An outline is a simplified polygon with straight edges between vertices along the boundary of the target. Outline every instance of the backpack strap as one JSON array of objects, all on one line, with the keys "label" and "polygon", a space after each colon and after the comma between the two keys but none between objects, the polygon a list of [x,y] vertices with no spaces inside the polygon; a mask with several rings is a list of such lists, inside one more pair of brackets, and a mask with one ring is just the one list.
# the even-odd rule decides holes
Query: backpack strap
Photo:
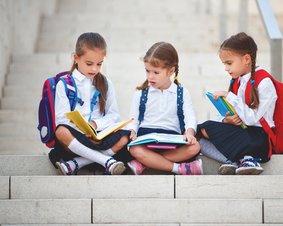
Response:
[{"label": "backpack strap", "polygon": [[232,83],[232,92],[237,95],[240,84],[239,83],[239,78],[235,78],[237,79],[231,79],[230,83]]},{"label": "backpack strap", "polygon": [[[274,133],[272,129],[269,125],[264,117],[263,116],[260,120],[260,124],[261,124],[264,130],[268,135],[269,139],[269,154],[268,156],[270,157],[272,153],[272,147],[271,142],[274,143],[275,143],[276,138]],[[269,73],[262,69],[255,72],[255,77],[254,86],[257,88],[259,84],[262,80],[266,78],[270,78],[274,84],[274,79]],[[245,92],[245,100],[246,104],[248,104],[250,103],[251,85],[251,78],[250,78],[247,84]]]},{"label": "backpack strap", "polygon": [[77,92],[77,87],[74,79],[72,75],[69,75],[71,76],[60,78],[60,79],[63,83],[65,87],[66,94],[69,100],[70,104],[71,111],[73,111],[75,109],[76,103],[78,103],[82,106],[84,103],[84,101],[80,98],[78,97]]},{"label": "backpack strap", "polygon": [[95,105],[96,105],[98,96],[99,96],[100,92],[99,90],[96,90],[93,95],[91,102],[90,109],[90,115],[88,120],[90,123],[92,113]]},{"label": "backpack strap", "polygon": [[143,121],[144,117],[145,109],[146,109],[145,105],[147,101],[148,93],[148,89],[150,88],[146,88],[142,90],[142,93],[140,99],[139,111],[139,115],[138,118],[140,124]]},{"label": "backpack strap", "polygon": [[[179,86],[177,86],[177,113],[180,125],[181,133],[183,134],[185,131],[184,117],[183,108],[183,87]],[[148,99],[148,88],[142,90],[142,93],[140,98],[139,113],[138,119],[140,124],[142,122],[144,118],[144,114],[146,109],[145,105]]]},{"label": "backpack strap", "polygon": [[181,132],[183,135],[185,131],[184,117],[183,106],[183,87],[181,86],[177,86],[177,113],[179,121]]}]

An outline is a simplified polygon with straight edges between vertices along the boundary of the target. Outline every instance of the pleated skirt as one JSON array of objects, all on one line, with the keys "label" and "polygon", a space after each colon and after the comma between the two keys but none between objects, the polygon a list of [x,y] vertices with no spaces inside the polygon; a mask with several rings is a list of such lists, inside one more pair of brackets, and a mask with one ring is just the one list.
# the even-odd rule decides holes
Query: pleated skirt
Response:
[{"label": "pleated skirt", "polygon": [[261,158],[260,162],[265,162],[269,161],[268,154],[269,149],[268,136],[264,131],[262,127],[250,126],[246,129],[244,129],[240,126],[236,126],[231,124],[213,121],[210,120],[198,125],[198,134],[200,134],[200,129],[204,128],[209,137],[209,139],[224,156],[230,160],[237,162],[246,155],[249,155],[255,158]]},{"label": "pleated skirt", "polygon": [[[131,131],[127,130],[120,130],[105,137],[101,142],[97,143],[94,142],[87,137],[82,133],[71,127],[67,125],[61,125],[59,126],[63,126],[68,129],[75,138],[81,143],[89,148],[97,151],[101,151],[109,149],[115,145],[123,136],[129,136]],[[49,153],[49,158],[51,162],[55,165],[55,163],[61,159],[65,160],[66,161],[78,156],[70,151],[66,151],[63,147],[55,137],[55,147]],[[113,156],[116,160],[120,160],[126,162],[132,160],[132,158],[129,154],[125,145],[118,153]]]}]

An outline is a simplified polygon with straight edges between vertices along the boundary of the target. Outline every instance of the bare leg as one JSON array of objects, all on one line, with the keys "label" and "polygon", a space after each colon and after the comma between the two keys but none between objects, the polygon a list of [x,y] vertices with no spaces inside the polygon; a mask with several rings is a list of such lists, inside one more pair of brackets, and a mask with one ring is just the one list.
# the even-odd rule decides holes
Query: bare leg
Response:
[{"label": "bare leg", "polygon": [[128,136],[125,136],[121,137],[121,139],[113,146],[112,146],[111,150],[112,148],[112,151],[116,153],[120,150],[128,143],[129,138]]},{"label": "bare leg", "polygon": [[184,145],[180,147],[175,149],[176,150],[171,150],[160,153],[162,156],[172,162],[181,162],[190,159],[198,154],[200,150],[200,146],[199,143],[197,143],[193,145]]},{"label": "bare leg", "polygon": [[165,171],[172,171],[174,162],[179,162],[187,160],[193,157],[199,152],[200,148],[199,144],[198,143],[194,145],[185,145],[181,147],[174,150],[167,151],[160,153],[155,152],[149,149],[145,146],[144,145],[140,145],[134,146],[130,148],[130,152],[135,159],[145,165],[146,167]]},{"label": "bare leg", "polygon": [[205,129],[203,128],[201,128],[201,132],[204,138],[209,139],[209,137]]},{"label": "bare leg", "polygon": [[159,170],[167,171],[171,171],[173,167],[173,162],[172,162],[168,160],[158,153],[155,152],[147,148],[146,146],[142,145],[138,145],[130,148],[130,152],[133,157],[138,161],[145,165],[146,167]]}]

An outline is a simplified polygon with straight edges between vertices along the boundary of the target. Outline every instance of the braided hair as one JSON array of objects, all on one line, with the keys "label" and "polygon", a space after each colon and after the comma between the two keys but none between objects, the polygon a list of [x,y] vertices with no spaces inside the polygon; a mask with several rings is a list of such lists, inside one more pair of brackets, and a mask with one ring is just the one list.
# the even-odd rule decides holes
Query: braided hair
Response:
[{"label": "braided hair", "polygon": [[[249,107],[253,109],[254,109],[258,108],[259,102],[259,97],[257,88],[254,86],[255,80],[256,57],[257,51],[257,46],[255,42],[252,37],[243,32],[241,32],[237,34],[232,36],[226,40],[221,44],[219,52],[224,50],[234,52],[243,56],[246,54],[249,54],[251,58],[251,66],[250,70],[251,74],[251,87],[250,100]],[[233,91],[233,83],[234,79],[232,79],[232,80],[229,87],[229,91]]]},{"label": "braided hair", "polygon": [[[182,85],[178,82],[179,66],[179,60],[178,55],[176,50],[170,43],[164,42],[157,42],[148,50],[143,58],[144,63],[149,63],[153,66],[156,67],[169,68],[167,69],[174,67],[175,69],[174,83],[178,86]],[[150,86],[149,85],[148,80],[145,80],[141,85],[137,87],[138,91],[146,88]]]}]

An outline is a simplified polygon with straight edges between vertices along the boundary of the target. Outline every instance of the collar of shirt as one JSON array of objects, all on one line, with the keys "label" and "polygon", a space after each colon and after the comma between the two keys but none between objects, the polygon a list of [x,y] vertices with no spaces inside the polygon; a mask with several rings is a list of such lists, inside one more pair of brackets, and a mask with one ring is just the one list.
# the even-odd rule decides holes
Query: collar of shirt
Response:
[{"label": "collar of shirt", "polygon": [[85,79],[90,80],[92,79],[90,79],[81,73],[76,69],[75,69],[72,74],[72,76],[80,82],[84,80]]},{"label": "collar of shirt", "polygon": [[[173,93],[177,93],[177,87],[176,89],[177,85],[176,84],[171,82],[171,84],[169,88],[162,91],[164,91]],[[149,92],[154,92],[159,91],[160,93],[160,89],[157,89],[151,86],[149,86]]]}]

